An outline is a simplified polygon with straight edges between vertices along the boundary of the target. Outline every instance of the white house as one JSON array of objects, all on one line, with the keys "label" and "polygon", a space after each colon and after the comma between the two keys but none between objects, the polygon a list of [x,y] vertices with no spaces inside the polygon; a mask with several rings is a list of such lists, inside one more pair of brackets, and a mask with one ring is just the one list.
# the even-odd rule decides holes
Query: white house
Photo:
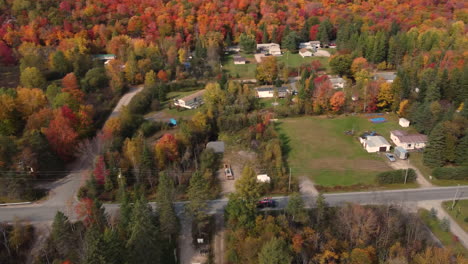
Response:
[{"label": "white house", "polygon": [[192,94],[179,99],[174,99],[174,105],[182,107],[189,109],[194,109],[202,105],[203,103],[203,96],[205,92],[205,90],[201,90]]},{"label": "white house", "polygon": [[299,48],[302,49],[302,48],[311,49],[316,49],[320,48],[320,41],[310,41],[306,42],[303,42],[299,44]]},{"label": "white house", "polygon": [[273,56],[281,56],[281,52],[280,45],[276,43],[265,43],[261,44],[257,44],[257,50],[261,51],[259,52],[265,54],[269,54]]},{"label": "white house", "polygon": [[410,123],[410,121],[405,118],[399,118],[399,125],[402,127],[409,127]]},{"label": "white house", "polygon": [[405,131],[397,130],[395,130],[390,132],[390,137],[393,142],[396,146],[399,146],[404,148],[408,150],[417,149],[421,149],[425,147],[428,140],[427,136],[422,134],[409,134]]},{"label": "white house", "polygon": [[281,87],[265,86],[262,86],[255,88],[256,92],[258,98],[272,98],[274,97],[275,89],[277,90],[279,99],[280,98],[284,98],[289,92],[288,88],[286,87]]},{"label": "white house", "polygon": [[270,183],[271,179],[267,174],[259,174],[261,175],[257,175],[257,182],[266,183]]},{"label": "white house", "polygon": [[241,49],[240,50],[240,46],[229,46],[224,50],[231,53],[239,53]]},{"label": "white house", "polygon": [[376,72],[373,77],[374,80],[378,80],[380,79],[386,81],[388,83],[393,83],[396,77],[396,72]]},{"label": "white house", "polygon": [[313,56],[312,52],[305,48],[303,48],[299,50],[299,55],[304,58],[305,57],[309,57]]},{"label": "white house", "polygon": [[246,64],[246,59],[244,57],[240,56],[235,56],[233,57],[234,63],[235,64],[237,65],[242,64]]},{"label": "white house", "polygon": [[378,152],[386,152],[390,150],[391,146],[390,144],[384,137],[380,136],[368,136],[360,141],[362,142],[362,143],[367,152],[371,153]]},{"label": "white house", "polygon": [[343,89],[345,84],[345,80],[343,78],[339,77],[335,77],[329,76],[329,79],[332,84],[333,88],[336,89]]}]

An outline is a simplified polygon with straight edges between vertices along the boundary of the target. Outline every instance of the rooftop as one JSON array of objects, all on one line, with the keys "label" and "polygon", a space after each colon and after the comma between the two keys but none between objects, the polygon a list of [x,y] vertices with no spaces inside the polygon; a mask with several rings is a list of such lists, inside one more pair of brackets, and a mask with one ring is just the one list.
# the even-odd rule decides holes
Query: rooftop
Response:
[{"label": "rooftop", "polygon": [[376,79],[393,80],[396,78],[396,72],[377,72],[374,74],[374,78]]},{"label": "rooftop", "polygon": [[402,143],[424,143],[428,141],[428,137],[425,135],[417,133],[418,134],[409,134],[405,131],[398,130],[394,130],[390,132],[397,137]]},{"label": "rooftop", "polygon": [[279,92],[287,92],[288,88],[284,86],[282,87],[266,86],[262,86],[255,88],[258,92],[273,91],[276,87],[278,91]]},{"label": "rooftop", "polygon": [[368,146],[372,147],[376,147],[384,145],[390,145],[390,144],[384,137],[380,136],[368,136],[366,142]]},{"label": "rooftop", "polygon": [[224,153],[225,149],[225,143],[222,141],[210,141],[212,142],[208,142],[206,146],[207,149],[211,149],[216,153]]},{"label": "rooftop", "polygon": [[195,98],[203,96],[203,95],[205,92],[204,88],[203,90],[201,90],[189,95],[178,99],[179,100],[186,101],[190,101],[194,99]]}]

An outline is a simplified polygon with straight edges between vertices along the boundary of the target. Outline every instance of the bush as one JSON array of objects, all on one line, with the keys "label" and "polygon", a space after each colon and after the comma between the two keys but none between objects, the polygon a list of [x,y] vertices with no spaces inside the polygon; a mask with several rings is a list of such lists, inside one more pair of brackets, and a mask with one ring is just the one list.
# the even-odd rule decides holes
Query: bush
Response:
[{"label": "bush", "polygon": [[164,126],[164,124],[160,122],[144,121],[140,127],[140,128],[144,136],[147,137],[151,136],[162,129]]},{"label": "bush", "polygon": [[468,179],[468,166],[464,166],[466,167],[458,167],[442,168],[438,168],[434,169],[432,174],[435,178],[439,179],[456,180],[464,180]]},{"label": "bush", "polygon": [[[376,179],[377,183],[382,184],[387,184],[404,183],[407,170],[395,170],[391,171],[388,171],[380,173],[376,176]],[[413,182],[415,182],[416,178],[416,174],[414,170],[409,168],[408,172],[407,181],[408,183]]]}]

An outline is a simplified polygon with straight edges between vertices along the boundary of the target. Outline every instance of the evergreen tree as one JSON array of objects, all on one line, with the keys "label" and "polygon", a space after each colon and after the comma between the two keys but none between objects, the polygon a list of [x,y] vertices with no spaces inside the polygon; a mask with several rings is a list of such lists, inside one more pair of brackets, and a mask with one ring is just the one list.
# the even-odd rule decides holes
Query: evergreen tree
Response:
[{"label": "evergreen tree", "polygon": [[164,172],[160,177],[158,188],[157,196],[158,212],[159,216],[160,228],[162,235],[171,241],[171,238],[177,234],[178,226],[177,216],[176,216],[173,205],[174,193],[174,186],[172,180]]},{"label": "evergreen tree", "polygon": [[260,25],[260,29],[262,32],[262,43],[268,43],[268,34],[267,29],[265,23],[264,23]]},{"label": "evergreen tree", "polygon": [[317,36],[319,40],[320,40],[322,44],[328,44],[333,37],[333,26],[330,21],[329,19],[326,19],[322,21],[319,26]]},{"label": "evergreen tree", "polygon": [[441,96],[441,94],[439,86],[436,85],[438,84],[433,82],[428,85],[428,86],[425,98],[426,102],[431,102],[440,100]]},{"label": "evergreen tree", "polygon": [[119,215],[119,219],[117,228],[118,228],[120,238],[125,239],[129,236],[128,231],[131,221],[132,212],[132,208],[130,204],[130,200],[125,189],[125,185],[126,184],[122,183],[122,179],[118,179],[121,183],[119,183],[119,200],[120,204]]},{"label": "evergreen tree", "polygon": [[155,218],[153,212],[142,195],[136,202],[132,211],[132,220],[129,229],[130,235],[126,245],[128,256],[127,262],[130,263],[147,264],[160,263],[160,244],[158,240],[159,235],[159,231],[155,223]]},{"label": "evergreen tree", "polygon": [[444,165],[445,161],[444,153],[446,149],[446,135],[444,127],[442,123],[438,123],[434,128],[430,134],[428,144],[424,151],[423,161],[426,166],[433,167],[440,167]]},{"label": "evergreen tree", "polygon": [[93,225],[86,230],[84,246],[84,254],[83,259],[81,263],[86,264],[107,264],[104,254],[105,250],[105,244],[103,238],[102,233],[97,226]]},{"label": "evergreen tree", "polygon": [[67,216],[66,216],[60,211],[58,211],[55,216],[53,221],[51,234],[50,238],[55,249],[60,259],[68,259],[74,262],[77,260],[78,256],[77,257],[76,247],[73,246],[73,237],[72,226],[69,221]]},{"label": "evergreen tree", "polygon": [[468,166],[468,132],[467,134],[459,140],[459,144],[456,147],[455,158],[455,162],[457,165],[464,166]]},{"label": "evergreen tree", "polygon": [[301,197],[299,193],[294,193],[289,196],[289,198],[288,203],[286,208],[286,212],[291,216],[293,221],[301,223],[305,223],[308,221],[308,217],[307,212],[304,207],[304,202]]},{"label": "evergreen tree", "polygon": [[121,264],[125,263],[125,257],[128,255],[125,251],[125,245],[123,241],[119,236],[118,232],[115,229],[108,228],[104,231],[103,238],[104,246],[102,255],[103,255],[106,262],[107,263],[117,264]]},{"label": "evergreen tree", "polygon": [[281,239],[275,237],[263,245],[261,252],[259,254],[259,264],[286,264],[291,263],[293,258],[286,242],[282,239]]},{"label": "evergreen tree", "polygon": [[240,37],[239,43],[241,47],[241,48],[244,52],[249,54],[254,53],[257,47],[257,44],[254,36],[250,35],[245,34],[247,33],[242,33]]},{"label": "evergreen tree", "polygon": [[282,46],[287,49],[291,52],[293,53],[297,53],[298,49],[298,45],[299,37],[295,31],[290,31],[289,34],[284,37],[282,41]]},{"label": "evergreen tree", "polygon": [[206,213],[203,211],[206,207],[206,201],[209,197],[209,186],[208,181],[205,180],[200,172],[196,171],[191,177],[188,191],[188,197],[190,201],[189,205],[189,209],[192,215],[196,220],[200,221],[204,221],[206,218]]},{"label": "evergreen tree", "polygon": [[316,216],[315,221],[316,225],[318,228],[322,227],[325,223],[327,216],[327,210],[328,206],[322,193],[320,193],[317,198],[316,201]]}]

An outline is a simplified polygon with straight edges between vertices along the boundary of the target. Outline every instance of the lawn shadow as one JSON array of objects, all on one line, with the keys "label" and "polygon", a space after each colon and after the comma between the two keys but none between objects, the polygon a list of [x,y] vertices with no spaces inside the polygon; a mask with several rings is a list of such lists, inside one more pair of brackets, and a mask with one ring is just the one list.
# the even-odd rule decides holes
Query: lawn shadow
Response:
[{"label": "lawn shadow", "polygon": [[291,151],[290,141],[290,137],[285,133],[281,130],[280,125],[283,123],[279,122],[275,122],[274,125],[276,131],[278,132],[281,146],[280,144],[284,162],[286,167],[288,167],[288,158]]}]

